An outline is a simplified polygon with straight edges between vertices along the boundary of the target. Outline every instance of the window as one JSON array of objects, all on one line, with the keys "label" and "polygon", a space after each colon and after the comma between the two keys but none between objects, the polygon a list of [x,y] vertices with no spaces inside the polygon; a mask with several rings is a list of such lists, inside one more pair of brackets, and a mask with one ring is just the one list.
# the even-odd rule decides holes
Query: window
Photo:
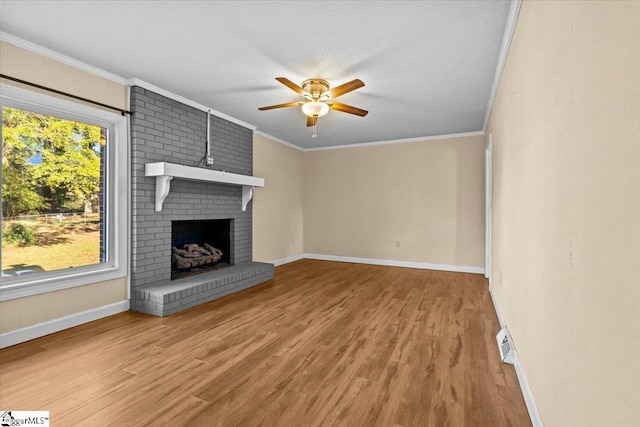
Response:
[{"label": "window", "polygon": [[2,108],[2,214],[0,301],[126,276],[127,259],[127,199],[126,118],[115,114],[2,84],[0,99]]}]

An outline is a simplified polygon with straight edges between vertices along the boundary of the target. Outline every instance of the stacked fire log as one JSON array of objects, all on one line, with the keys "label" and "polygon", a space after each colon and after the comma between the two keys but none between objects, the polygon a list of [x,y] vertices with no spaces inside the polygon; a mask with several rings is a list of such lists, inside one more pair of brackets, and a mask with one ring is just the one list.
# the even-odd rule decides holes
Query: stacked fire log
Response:
[{"label": "stacked fire log", "polygon": [[183,249],[179,249],[173,245],[172,250],[172,261],[176,268],[180,269],[184,269],[196,267],[219,262],[223,254],[222,251],[204,242],[204,247],[194,243],[183,245]]}]

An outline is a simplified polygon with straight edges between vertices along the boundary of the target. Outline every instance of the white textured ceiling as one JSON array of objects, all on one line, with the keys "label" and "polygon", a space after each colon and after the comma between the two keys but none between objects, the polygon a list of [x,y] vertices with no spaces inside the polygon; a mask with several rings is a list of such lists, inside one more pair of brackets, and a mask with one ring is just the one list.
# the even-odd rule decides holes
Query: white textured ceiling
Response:
[{"label": "white textured ceiling", "polygon": [[[304,148],[339,145],[470,132],[482,130],[510,7],[509,1],[477,1],[303,2],[123,1],[4,1],[0,2],[0,29],[4,32],[126,78],[138,78],[255,126],[261,131]],[[316,77],[327,79],[333,87],[356,78],[363,80],[367,86],[338,98],[342,102],[370,111],[365,118],[334,111],[319,120],[317,138],[311,138],[311,130],[305,126],[305,117],[298,107],[260,112],[257,107],[299,100],[298,95],[275,80],[280,75],[300,84],[305,78]]]}]

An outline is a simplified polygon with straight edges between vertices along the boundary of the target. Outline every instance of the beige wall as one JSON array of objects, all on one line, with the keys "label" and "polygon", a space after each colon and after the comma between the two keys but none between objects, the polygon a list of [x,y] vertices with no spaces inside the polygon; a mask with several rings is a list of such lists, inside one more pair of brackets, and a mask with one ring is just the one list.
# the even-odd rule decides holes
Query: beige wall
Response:
[{"label": "beige wall", "polygon": [[463,266],[484,267],[484,136],[470,137],[308,152],[305,153],[304,240],[304,252],[309,253]]},{"label": "beige wall", "polygon": [[303,249],[303,152],[271,140],[264,136],[254,133],[254,175],[265,178],[266,184],[264,188],[256,188],[254,192],[253,205],[253,259],[257,261],[270,262],[301,254]]},{"label": "beige wall", "polygon": [[[120,84],[34,53],[4,42],[0,41],[0,69],[2,74],[17,78],[90,99],[119,108],[126,109],[127,103],[127,94],[126,87]],[[3,79],[1,83],[13,85],[35,91],[39,90]],[[48,95],[74,101],[70,98],[44,91],[39,91]],[[101,108],[92,105],[93,108]]]},{"label": "beige wall", "polygon": [[274,261],[304,253],[428,263],[482,268],[484,260],[484,136],[307,152],[302,152],[273,141],[262,135],[254,134],[254,175],[266,178],[266,187],[255,189],[253,221],[253,254],[256,261]]},{"label": "beige wall", "polygon": [[640,426],[640,93],[640,2],[527,2],[523,3],[490,123],[494,146],[492,286],[512,335],[534,397],[545,426]]},{"label": "beige wall", "polygon": [[[27,51],[4,42],[0,42],[0,73],[54,88],[121,108],[126,108],[126,90],[125,86]],[[127,279],[124,278],[105,282],[12,300],[0,302],[0,333],[7,332],[122,301],[127,299]],[[3,79],[2,83],[13,84]]]},{"label": "beige wall", "polygon": [[25,298],[20,298],[2,302],[0,306],[0,333],[4,333],[78,313],[105,306],[114,303],[128,300],[127,285],[126,277],[74,288],[66,289],[48,293],[40,294]]}]

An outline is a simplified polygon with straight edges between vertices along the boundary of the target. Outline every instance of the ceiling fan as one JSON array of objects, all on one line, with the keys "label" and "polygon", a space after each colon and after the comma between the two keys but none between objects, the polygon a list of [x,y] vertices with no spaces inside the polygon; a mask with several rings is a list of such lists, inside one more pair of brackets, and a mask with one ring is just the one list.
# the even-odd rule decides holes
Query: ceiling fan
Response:
[{"label": "ceiling fan", "polygon": [[363,117],[367,115],[368,111],[335,101],[335,98],[362,87],[365,85],[361,80],[355,79],[334,88],[330,89],[329,83],[325,80],[317,78],[308,79],[303,82],[301,86],[297,85],[290,80],[284,77],[276,77],[276,80],[288,87],[303,97],[305,101],[291,102],[258,108],[262,111],[288,107],[301,106],[303,112],[307,117],[307,126],[315,126],[318,118],[327,114],[330,109],[356,115]]}]

